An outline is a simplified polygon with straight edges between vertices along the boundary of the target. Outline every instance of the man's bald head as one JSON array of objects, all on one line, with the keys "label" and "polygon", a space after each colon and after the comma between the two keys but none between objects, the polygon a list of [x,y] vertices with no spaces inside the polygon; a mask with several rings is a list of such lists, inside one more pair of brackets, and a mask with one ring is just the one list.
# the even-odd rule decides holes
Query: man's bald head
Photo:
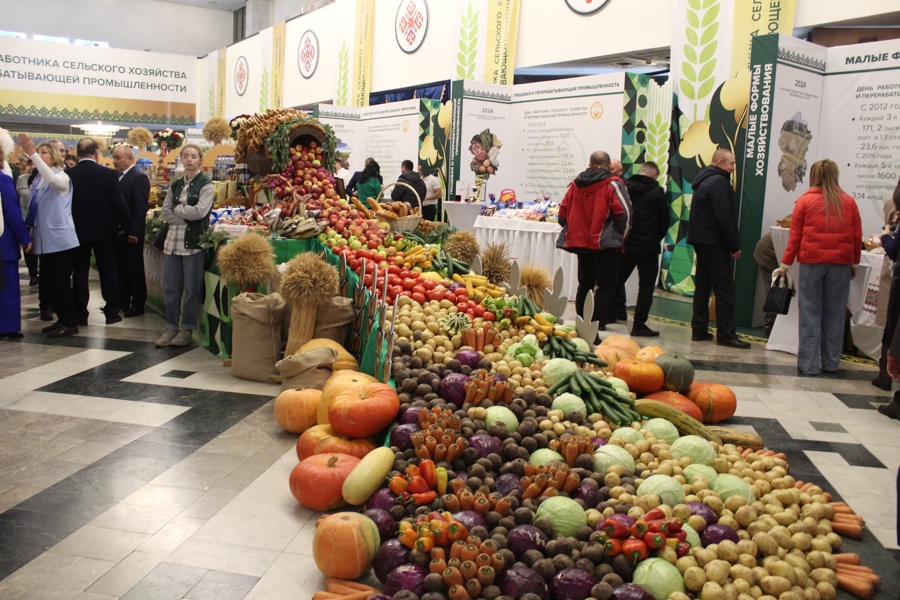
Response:
[{"label": "man's bald head", "polygon": [[604,151],[595,151],[590,155],[589,164],[592,167],[600,167],[609,168],[610,164],[610,157],[608,153]]},{"label": "man's bald head", "polygon": [[615,175],[621,176],[623,174],[624,170],[623,166],[620,160],[616,159],[611,159],[609,168],[611,172]]},{"label": "man's bald head", "polygon": [[134,153],[131,147],[126,145],[117,146],[113,151],[112,156],[113,163],[115,168],[120,174],[124,172],[135,163]]}]

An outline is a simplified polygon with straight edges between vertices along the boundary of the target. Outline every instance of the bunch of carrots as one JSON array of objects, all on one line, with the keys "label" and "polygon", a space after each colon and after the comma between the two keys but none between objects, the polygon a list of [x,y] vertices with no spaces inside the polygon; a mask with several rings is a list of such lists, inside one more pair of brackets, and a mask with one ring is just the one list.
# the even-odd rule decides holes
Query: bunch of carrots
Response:
[{"label": "bunch of carrots", "polygon": [[559,439],[550,440],[548,447],[562,455],[569,466],[574,468],[577,457],[582,454],[586,454],[593,455],[595,448],[595,444],[589,438],[580,436],[577,437],[565,434]]},{"label": "bunch of carrots", "polygon": [[570,470],[566,465],[535,465],[529,462],[524,465],[524,475],[521,479],[523,494],[522,499],[549,497],[558,495],[560,491],[573,492],[581,483],[580,476]]},{"label": "bunch of carrots", "polygon": [[880,577],[870,568],[860,564],[860,557],[854,553],[843,553],[834,555],[838,563],[835,570],[837,575],[838,587],[863,600],[867,600],[871,598],[875,590],[879,588],[881,583]]},{"label": "bunch of carrots", "polygon": [[465,402],[470,403],[474,406],[479,406],[482,401],[486,399],[495,404],[502,402],[508,404],[513,400],[515,390],[513,386],[510,386],[508,381],[498,381],[486,371],[478,371],[472,374],[471,380],[465,384],[465,392],[466,390]]},{"label": "bunch of carrots", "polygon": [[499,513],[503,517],[511,510],[511,503],[508,497],[502,497],[498,492],[491,493],[489,488],[484,485],[474,492],[470,491],[462,479],[457,478],[450,481],[451,493],[446,494],[441,497],[445,509],[453,513],[460,511],[474,511],[484,515],[492,511]]},{"label": "bunch of carrots", "polygon": [[314,592],[312,600],[366,600],[370,597],[380,595],[381,591],[369,586],[352,581],[335,578],[326,578],[326,590]]},{"label": "bunch of carrots", "polygon": [[444,583],[449,589],[448,595],[451,600],[471,600],[481,597],[482,589],[493,584],[495,579],[506,565],[502,555],[498,553],[501,547],[492,539],[482,541],[476,536],[469,536],[467,540],[458,540],[451,545],[449,551],[449,560],[443,548],[432,549],[429,572],[440,574]]},{"label": "bunch of carrots", "polygon": [[468,347],[479,352],[484,352],[484,348],[489,345],[493,348],[498,348],[503,339],[500,336],[500,332],[489,324],[486,324],[482,327],[465,329],[459,332],[462,341],[463,347]]},{"label": "bunch of carrots", "polygon": [[467,440],[459,435],[461,423],[459,416],[446,409],[442,410],[436,407],[430,411],[424,408],[420,409],[418,415],[422,431],[417,432],[410,437],[418,459],[451,462],[461,455],[468,446]]}]

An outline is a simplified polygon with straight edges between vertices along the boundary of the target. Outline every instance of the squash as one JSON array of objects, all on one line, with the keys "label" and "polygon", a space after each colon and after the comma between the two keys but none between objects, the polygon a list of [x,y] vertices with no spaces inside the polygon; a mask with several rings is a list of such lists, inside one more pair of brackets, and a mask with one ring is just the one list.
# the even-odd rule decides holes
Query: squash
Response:
[{"label": "squash", "polygon": [[373,383],[378,381],[373,377],[357,371],[345,370],[340,371],[335,371],[326,382],[322,390],[322,394],[317,411],[317,424],[322,425],[328,425],[328,409],[336,396],[340,393],[352,387],[365,383]]},{"label": "squash", "polygon": [[276,421],[289,433],[300,434],[310,427],[316,424],[316,417],[317,409],[321,396],[321,392],[317,390],[285,390],[276,398],[273,409]]},{"label": "squash", "polygon": [[658,366],[652,363],[644,363],[629,359],[625,359],[616,363],[613,372],[615,376],[625,381],[631,391],[639,393],[645,393],[654,392],[660,389],[664,382],[664,374],[662,369]]},{"label": "squash", "polygon": [[655,400],[661,402],[679,410],[701,423],[703,415],[698,407],[690,399],[683,395],[673,391],[660,391],[643,396],[644,399]]},{"label": "squash", "polygon": [[693,382],[694,376],[694,369],[690,361],[680,356],[676,353],[668,353],[660,356],[655,360],[655,364],[663,370],[665,376],[664,389],[681,393],[686,393]]},{"label": "squash", "polygon": [[317,338],[311,340],[299,348],[297,353],[302,353],[311,350],[324,347],[335,349],[338,353],[337,359],[333,366],[335,372],[342,370],[349,370],[358,371],[359,364],[355,357],[348,352],[342,345],[327,338]]},{"label": "squash", "polygon": [[703,423],[717,423],[731,418],[735,414],[737,401],[736,396],[730,388],[722,384],[701,382],[694,382],[687,393],[688,398],[697,405],[703,416]]},{"label": "squash", "polygon": [[628,354],[628,358],[633,358],[642,347],[629,337],[617,335],[611,335],[601,341],[601,346],[610,346],[619,349]]},{"label": "squash", "polygon": [[641,362],[654,363],[657,358],[666,352],[659,346],[647,346],[640,349],[633,357],[635,361]]},{"label": "squash", "polygon": [[613,366],[619,361],[631,358],[631,356],[626,352],[618,348],[611,346],[596,346],[595,351],[596,356],[607,363],[608,365]]},{"label": "squash", "polygon": [[397,393],[390,385],[379,383],[370,383],[354,387],[338,395],[331,404],[328,410],[329,422],[335,431],[350,438],[365,438],[376,434],[395,420],[400,410],[400,401]]},{"label": "squash", "polygon": [[351,512],[343,512],[323,517],[317,522],[312,547],[314,560],[320,571],[327,577],[333,577],[348,580],[354,580],[365,574],[371,566],[380,544],[380,535],[376,524],[368,516]]},{"label": "squash", "polygon": [[305,459],[294,468],[289,479],[290,491],[302,506],[317,511],[325,511],[332,510],[346,504],[342,494],[342,485],[352,470],[361,462],[359,458],[345,454],[318,454]]},{"label": "squash", "polygon": [[362,505],[379,489],[391,471],[395,458],[394,454],[389,448],[379,447],[367,454],[356,466],[344,482],[342,489],[342,494],[346,502],[352,505]]},{"label": "squash", "polygon": [[320,454],[331,453],[347,454],[358,458],[362,458],[378,446],[372,438],[352,440],[339,434],[329,425],[315,425],[304,432],[298,440],[296,447],[298,458],[301,462],[311,456]]}]

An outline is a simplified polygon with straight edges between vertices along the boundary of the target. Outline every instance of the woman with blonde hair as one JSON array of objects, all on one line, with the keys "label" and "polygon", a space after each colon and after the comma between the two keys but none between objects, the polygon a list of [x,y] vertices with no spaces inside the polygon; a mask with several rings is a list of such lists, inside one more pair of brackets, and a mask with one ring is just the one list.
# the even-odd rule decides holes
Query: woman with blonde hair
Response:
[{"label": "woman with blonde hair", "polygon": [[182,147],[180,155],[185,175],[174,180],[165,199],[161,213],[162,218],[168,226],[163,246],[164,259],[163,278],[166,329],[156,342],[156,347],[185,346],[191,342],[193,331],[196,327],[204,275],[204,253],[200,246],[200,235],[209,229],[209,217],[214,203],[214,186],[208,176],[200,170],[203,152],[198,145],[189,143]]},{"label": "woman with blonde hair", "polygon": [[[14,180],[5,173],[0,173],[0,200],[2,207],[0,213],[6,229],[0,228],[0,267],[6,280],[5,289],[0,285],[0,339],[19,339],[23,337],[21,333],[21,299],[19,281],[19,263],[22,247],[26,253],[31,252],[31,240],[24,222]],[[0,161],[7,162],[8,151],[14,146],[11,136],[6,130],[0,128]]]},{"label": "woman with blonde hair", "polygon": [[839,171],[836,162],[826,159],[814,163],[810,170],[810,189],[797,200],[793,211],[788,245],[782,258],[782,265],[775,273],[784,274],[796,258],[800,264],[799,291],[798,298],[799,324],[798,372],[803,376],[817,376],[821,370],[832,374],[838,370],[843,343],[844,319],[851,279],[855,277],[861,254],[862,229],[860,216],[855,200],[841,189],[838,179]]}]

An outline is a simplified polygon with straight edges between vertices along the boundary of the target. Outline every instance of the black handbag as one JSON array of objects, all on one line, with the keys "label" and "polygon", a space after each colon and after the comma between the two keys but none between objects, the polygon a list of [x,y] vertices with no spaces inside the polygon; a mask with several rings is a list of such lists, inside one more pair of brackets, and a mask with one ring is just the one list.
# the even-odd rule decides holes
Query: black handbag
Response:
[{"label": "black handbag", "polygon": [[157,236],[153,244],[158,250],[163,251],[165,246],[165,241],[168,233],[169,227],[169,223],[164,223]]},{"label": "black handbag", "polygon": [[778,275],[773,277],[772,285],[766,297],[763,309],[765,313],[774,313],[784,315],[788,314],[792,298],[796,293],[794,283],[787,274],[783,275]]}]

